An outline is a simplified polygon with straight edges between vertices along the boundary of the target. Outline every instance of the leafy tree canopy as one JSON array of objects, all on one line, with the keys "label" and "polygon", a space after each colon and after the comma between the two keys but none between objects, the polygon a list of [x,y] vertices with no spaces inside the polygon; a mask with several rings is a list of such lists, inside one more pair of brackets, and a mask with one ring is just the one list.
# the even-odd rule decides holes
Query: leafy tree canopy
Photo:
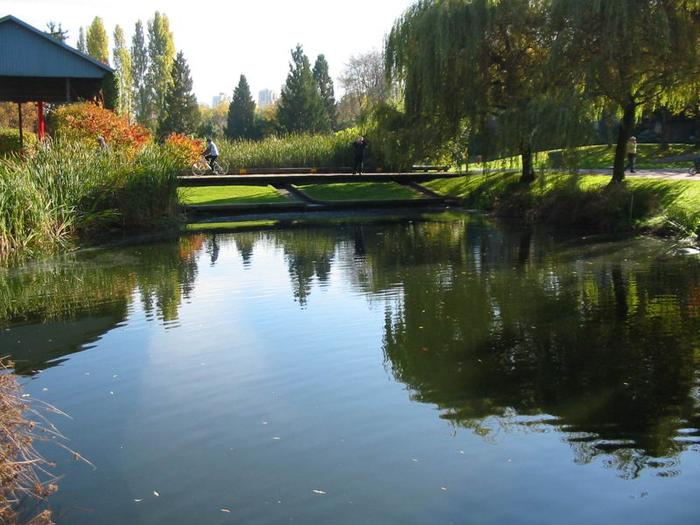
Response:
[{"label": "leafy tree canopy", "polygon": [[88,28],[86,38],[86,45],[87,53],[94,58],[106,64],[109,64],[109,47],[108,36],[101,18],[96,16]]}]

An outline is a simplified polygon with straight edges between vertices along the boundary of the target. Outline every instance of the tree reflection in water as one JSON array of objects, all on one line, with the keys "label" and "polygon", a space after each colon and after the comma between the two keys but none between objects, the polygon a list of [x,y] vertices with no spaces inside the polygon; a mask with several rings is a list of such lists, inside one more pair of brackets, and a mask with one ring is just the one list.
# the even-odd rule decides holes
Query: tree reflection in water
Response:
[{"label": "tree reflection in water", "polygon": [[197,273],[197,256],[204,244],[203,236],[190,236],[171,242],[137,246],[122,250],[67,255],[15,269],[0,268],[0,348],[11,354],[19,374],[31,374],[39,370],[60,363],[57,359],[80,350],[126,320],[130,310],[138,301],[149,319],[157,319],[168,325],[176,322],[182,301],[190,296]]},{"label": "tree reflection in water", "polygon": [[[234,245],[246,268],[252,267],[258,247],[283,254],[296,302],[304,309],[316,285],[328,286],[333,272],[372,302],[383,304],[386,313],[382,345],[385,362],[397,380],[409,386],[413,400],[438,406],[444,419],[456,426],[470,429],[489,440],[500,432],[560,430],[574,451],[576,461],[586,463],[601,458],[627,477],[635,477],[645,467],[655,467],[660,475],[672,475],[679,453],[700,443],[700,384],[700,262],[695,259],[662,255],[663,246],[654,242],[603,242],[557,239],[537,233],[487,227],[478,219],[451,220],[253,232],[182,237],[179,241],[60,259],[15,271],[4,270],[0,284],[0,326],[93,320],[93,326],[79,330],[80,338],[36,354],[16,356],[20,373],[48,366],[47,361],[78,350],[124,320],[135,303],[167,326],[177,322],[179,307],[194,289],[199,256],[210,265],[225,264],[219,255]],[[0,347],[10,343],[16,332],[0,332]]]}]

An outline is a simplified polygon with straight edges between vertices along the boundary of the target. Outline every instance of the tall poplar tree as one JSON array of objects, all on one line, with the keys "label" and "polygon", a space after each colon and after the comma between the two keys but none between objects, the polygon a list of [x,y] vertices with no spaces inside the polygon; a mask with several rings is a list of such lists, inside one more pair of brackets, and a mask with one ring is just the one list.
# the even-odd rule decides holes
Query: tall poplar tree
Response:
[{"label": "tall poplar tree", "polygon": [[324,131],[330,131],[336,129],[337,123],[337,113],[336,102],[334,92],[334,85],[329,73],[329,65],[323,54],[318,56],[313,69],[313,76],[320,94],[323,104],[325,114]]},{"label": "tall poplar tree", "polygon": [[311,70],[309,59],[305,54],[300,44],[292,52],[292,61],[290,65],[290,71],[280,96],[278,108],[278,119],[282,129],[288,132],[317,132],[323,130],[325,113],[322,100]]},{"label": "tall poplar tree", "polygon": [[249,85],[245,76],[241,74],[239,82],[234,91],[232,100],[229,106],[226,133],[227,136],[234,139],[246,138],[248,139],[255,138],[256,133],[255,124],[255,103],[251,95]]},{"label": "tall poplar tree", "polygon": [[135,25],[131,48],[132,72],[132,86],[135,118],[139,124],[146,125],[149,121],[151,117],[149,113],[149,94],[146,79],[148,68],[148,52],[142,23],[139,19]]},{"label": "tall poplar tree", "polygon": [[172,33],[171,33],[167,16],[156,11],[152,20],[148,24],[148,71],[146,77],[146,82],[149,94],[149,104],[150,114],[154,117],[150,124],[153,129],[161,119],[165,104],[165,97],[172,82],[171,72],[173,67],[175,56],[175,50]]},{"label": "tall poplar tree", "polygon": [[101,18],[96,16],[88,28],[86,38],[86,45],[87,53],[94,58],[105,64],[109,64],[109,45],[108,36]]},{"label": "tall poplar tree", "polygon": [[697,0],[625,0],[607,1],[552,0],[552,17],[559,36],[555,50],[557,63],[574,70],[573,80],[579,83],[587,95],[597,101],[601,111],[612,106],[620,118],[613,171],[612,182],[618,183],[624,180],[626,144],[632,133],[637,119],[646,111],[653,110],[662,105],[668,109],[682,109],[687,102],[697,100],[700,92],[700,4]]},{"label": "tall poplar tree", "polygon": [[131,120],[133,112],[133,93],[132,62],[131,55],[127,46],[123,30],[118,24],[114,31],[114,39],[115,45],[113,52],[116,78],[118,89],[117,112]]},{"label": "tall poplar tree", "polygon": [[79,34],[77,42],[77,47],[78,51],[83,52],[81,53],[87,54],[87,46],[86,44],[84,28],[81,26],[79,29]]},{"label": "tall poplar tree", "polygon": [[177,54],[171,69],[171,81],[168,86],[164,99],[164,104],[158,127],[158,133],[162,138],[171,133],[191,134],[196,130],[199,124],[200,116],[199,107],[193,91],[193,84],[189,67],[182,51]]}]

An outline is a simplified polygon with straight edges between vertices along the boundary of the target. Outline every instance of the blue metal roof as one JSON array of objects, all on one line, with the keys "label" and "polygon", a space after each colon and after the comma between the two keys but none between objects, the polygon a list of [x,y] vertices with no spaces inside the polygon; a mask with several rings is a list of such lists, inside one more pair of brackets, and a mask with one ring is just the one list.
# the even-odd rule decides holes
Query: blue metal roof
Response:
[{"label": "blue metal roof", "polygon": [[10,15],[0,18],[0,77],[29,77],[102,79],[107,73],[114,72],[111,68],[89,56],[82,53],[18,19]]}]

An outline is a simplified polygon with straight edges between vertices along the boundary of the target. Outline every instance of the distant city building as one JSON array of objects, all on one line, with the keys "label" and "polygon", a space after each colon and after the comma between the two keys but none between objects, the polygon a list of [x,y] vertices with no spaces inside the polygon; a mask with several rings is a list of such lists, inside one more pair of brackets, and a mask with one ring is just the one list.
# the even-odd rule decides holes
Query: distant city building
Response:
[{"label": "distant city building", "polygon": [[216,107],[220,104],[226,102],[230,102],[230,98],[224,93],[222,92],[212,98],[212,107]]},{"label": "distant city building", "polygon": [[258,107],[262,109],[272,105],[276,102],[277,96],[274,92],[268,89],[263,90],[259,91],[258,98]]}]

